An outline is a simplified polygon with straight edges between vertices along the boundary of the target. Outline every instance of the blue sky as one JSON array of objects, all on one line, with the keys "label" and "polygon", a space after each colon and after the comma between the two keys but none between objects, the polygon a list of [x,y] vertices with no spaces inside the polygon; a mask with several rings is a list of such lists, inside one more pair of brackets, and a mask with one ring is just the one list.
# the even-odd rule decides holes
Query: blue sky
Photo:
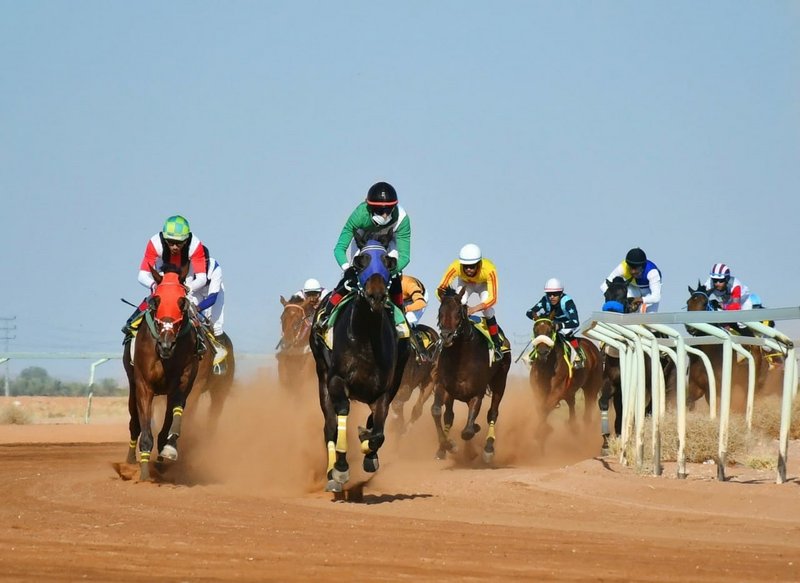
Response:
[{"label": "blue sky", "polygon": [[[499,321],[512,338],[526,339],[530,323],[523,313],[539,298],[546,278],[561,277],[584,319],[601,306],[600,283],[630,247],[641,246],[664,273],[663,311],[680,311],[692,286],[717,261],[724,262],[771,307],[797,306],[800,292],[797,225],[800,172],[800,4],[791,2],[336,2],[0,2],[0,7],[0,188],[3,204],[2,316],[16,316],[13,351],[117,351],[129,309],[118,298],[140,301],[146,290],[135,281],[144,246],[168,215],[182,213],[224,268],[226,291],[226,327],[240,351],[269,353],[278,341],[279,295],[294,292],[308,276],[333,287],[340,273],[331,251],[345,219],[375,180],[391,181],[413,222],[411,272],[433,288],[463,243],[476,242],[500,269]],[[44,362],[49,371],[72,370],[67,363]],[[433,323],[437,303],[422,321]]]}]

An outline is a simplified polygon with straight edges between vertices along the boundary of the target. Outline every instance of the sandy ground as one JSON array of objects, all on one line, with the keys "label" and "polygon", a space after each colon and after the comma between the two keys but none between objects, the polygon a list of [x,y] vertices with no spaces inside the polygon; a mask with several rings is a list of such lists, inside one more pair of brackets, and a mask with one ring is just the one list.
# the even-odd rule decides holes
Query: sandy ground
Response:
[{"label": "sandy ground", "polygon": [[[456,580],[619,581],[800,581],[800,444],[791,444],[788,484],[775,485],[775,471],[759,471],[737,466],[728,468],[729,481],[716,482],[714,465],[690,465],[688,480],[676,480],[674,464],[666,464],[664,476],[656,478],[622,466],[613,457],[599,458],[599,422],[572,434],[558,418],[543,454],[534,444],[533,398],[525,380],[514,380],[501,407],[495,464],[488,469],[464,452],[455,459],[435,462],[436,438],[428,413],[402,437],[393,431],[380,453],[382,467],[364,487],[362,499],[336,502],[322,491],[325,459],[321,416],[313,384],[288,394],[268,378],[235,388],[215,437],[204,435],[205,396],[196,411],[187,413],[187,426],[179,443],[181,459],[150,484],[121,478],[111,464],[124,461],[128,438],[124,399],[94,399],[90,424],[84,424],[85,399],[19,399],[19,406],[35,412],[29,425],[0,425],[0,489],[0,581],[60,581],[301,581],[323,578],[344,581]],[[355,438],[349,457],[355,481],[363,477]],[[363,407],[351,412],[351,429],[366,419]],[[465,406],[461,404],[455,427],[459,435]],[[483,433],[474,442],[482,447]]]}]

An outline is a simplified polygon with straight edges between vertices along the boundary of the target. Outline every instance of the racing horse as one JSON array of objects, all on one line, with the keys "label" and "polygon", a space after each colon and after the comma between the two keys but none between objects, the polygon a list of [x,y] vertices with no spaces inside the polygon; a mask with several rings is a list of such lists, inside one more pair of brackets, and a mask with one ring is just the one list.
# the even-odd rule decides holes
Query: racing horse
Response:
[{"label": "racing horse", "polygon": [[188,264],[181,269],[165,264],[163,276],[151,266],[150,270],[157,286],[150,298],[131,353],[131,341],[125,344],[123,362],[129,383],[130,440],[127,463],[136,463],[136,449],[137,439],[140,456],[140,481],[150,480],[149,463],[153,446],[152,423],[154,395],[166,395],[167,403],[163,425],[158,437],[159,460],[175,461],[178,457],[177,442],[180,435],[182,416],[199,371],[203,369],[202,378],[207,378],[213,365],[211,357],[201,359],[197,350],[198,344],[197,331],[190,321],[190,303],[184,283],[188,270]]},{"label": "racing horse", "polygon": [[[703,396],[710,405],[708,374],[699,356],[690,353],[689,358],[689,370],[686,395],[687,405],[691,408]],[[745,409],[748,372],[748,362],[739,361],[735,354],[731,373],[731,408],[742,413]],[[710,297],[711,291],[698,281],[696,290],[687,285],[690,296],[687,301],[687,311],[713,311],[722,309],[719,303]],[[752,345],[743,345],[753,357],[755,362],[756,390],[763,386],[767,372],[764,355],[760,347]],[[698,345],[707,356],[717,377],[720,378],[722,366],[722,344]],[[720,325],[733,335],[747,334],[752,335],[749,328],[739,328],[735,323]],[[694,336],[706,335],[687,324],[687,331]]]},{"label": "racing horse", "polygon": [[423,354],[416,354],[412,344],[412,350],[406,364],[398,391],[391,405],[393,415],[400,427],[402,432],[405,428],[404,406],[410,399],[414,389],[419,389],[418,397],[412,409],[409,424],[414,423],[422,414],[424,403],[429,399],[433,392],[433,373],[435,366],[436,353],[441,342],[437,330],[420,323],[412,333],[416,333],[418,338],[424,337],[426,342],[420,341],[419,349]]},{"label": "racing horse", "polygon": [[315,361],[318,380],[320,404],[324,417],[324,434],[328,455],[326,492],[342,493],[344,484],[349,480],[349,466],[347,460],[347,423],[351,399],[368,404],[371,412],[364,427],[359,427],[359,439],[364,456],[363,468],[367,473],[379,470],[378,450],[385,441],[384,427],[390,404],[398,389],[409,348],[407,339],[399,340],[392,314],[387,307],[390,274],[396,266],[396,262],[377,241],[369,241],[353,259],[353,266],[358,278],[357,291],[344,299],[332,316],[332,348],[326,345],[325,338],[316,332],[311,335],[310,345]]},{"label": "racing horse", "polygon": [[557,332],[556,324],[552,314],[538,318],[533,322],[532,335],[531,367],[529,377],[530,384],[534,392],[540,396],[540,410],[542,422],[540,433],[540,447],[544,447],[544,439],[551,429],[547,422],[548,415],[564,400],[569,408],[569,423],[574,429],[575,419],[575,398],[578,390],[582,389],[584,394],[584,423],[589,424],[592,420],[602,382],[602,366],[600,352],[593,342],[585,338],[578,338],[578,342],[584,353],[585,359],[583,368],[573,369],[570,360],[571,348]]},{"label": "racing horse", "polygon": [[465,441],[470,441],[481,428],[476,422],[485,395],[491,395],[491,403],[487,414],[488,432],[483,452],[484,463],[490,463],[494,456],[495,428],[511,362],[510,350],[505,348],[500,359],[490,360],[489,346],[486,339],[478,330],[467,314],[467,306],[462,303],[465,287],[458,292],[450,288],[442,289],[438,320],[442,345],[437,362],[434,385],[434,402],[431,408],[439,443],[435,458],[444,460],[447,452],[455,453],[458,446],[448,437],[454,418],[453,406],[455,399],[468,404],[468,416],[460,437]]},{"label": "racing horse", "polygon": [[311,323],[314,312],[314,306],[309,298],[294,297],[287,300],[281,295],[280,300],[284,308],[280,318],[281,328],[281,335],[276,356],[280,384],[285,388],[289,389],[298,386],[296,385],[303,380],[305,371],[311,372],[311,355],[308,349]]}]

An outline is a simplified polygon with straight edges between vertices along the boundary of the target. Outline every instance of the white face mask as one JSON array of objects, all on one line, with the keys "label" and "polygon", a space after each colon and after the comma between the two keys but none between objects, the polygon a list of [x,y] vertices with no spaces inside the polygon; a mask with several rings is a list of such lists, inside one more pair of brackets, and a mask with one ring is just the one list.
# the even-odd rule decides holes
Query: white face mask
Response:
[{"label": "white face mask", "polygon": [[372,220],[376,225],[381,226],[385,226],[390,222],[391,218],[391,214],[384,215],[372,214]]}]

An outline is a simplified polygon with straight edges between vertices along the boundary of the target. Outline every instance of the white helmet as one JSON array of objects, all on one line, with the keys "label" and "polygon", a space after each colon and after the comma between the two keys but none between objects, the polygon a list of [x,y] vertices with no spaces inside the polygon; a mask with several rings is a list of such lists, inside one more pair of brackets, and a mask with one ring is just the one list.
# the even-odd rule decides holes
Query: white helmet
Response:
[{"label": "white helmet", "polygon": [[554,292],[563,292],[564,288],[562,284],[559,279],[555,278],[551,278],[546,281],[544,289],[545,293]]},{"label": "white helmet", "polygon": [[460,251],[459,256],[459,260],[462,265],[472,265],[482,260],[482,256],[480,248],[475,244],[470,243],[463,246]]},{"label": "white helmet", "polygon": [[322,292],[322,287],[319,281],[313,278],[308,278],[305,282],[303,286],[303,292]]}]

